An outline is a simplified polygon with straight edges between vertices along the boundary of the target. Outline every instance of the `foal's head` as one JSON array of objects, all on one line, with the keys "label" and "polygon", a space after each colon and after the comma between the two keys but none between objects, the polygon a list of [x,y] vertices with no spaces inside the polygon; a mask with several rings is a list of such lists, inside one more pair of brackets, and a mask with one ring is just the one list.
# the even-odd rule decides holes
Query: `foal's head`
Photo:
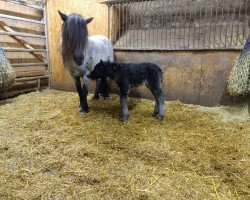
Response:
[{"label": "foal's head", "polygon": [[77,14],[71,14],[68,16],[58,11],[64,23],[63,22],[62,29],[62,52],[63,60],[66,61],[72,58],[77,65],[82,65],[84,58],[84,54],[83,56],[84,51],[87,41],[88,32],[87,28],[87,24],[91,22],[94,18],[84,19],[81,15]]}]

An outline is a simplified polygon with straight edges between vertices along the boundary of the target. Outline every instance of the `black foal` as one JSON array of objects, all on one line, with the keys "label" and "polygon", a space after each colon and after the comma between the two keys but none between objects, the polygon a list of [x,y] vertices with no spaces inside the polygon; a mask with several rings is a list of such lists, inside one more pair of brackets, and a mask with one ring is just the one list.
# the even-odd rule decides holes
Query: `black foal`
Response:
[{"label": "black foal", "polygon": [[91,73],[89,78],[96,80],[105,77],[109,77],[114,80],[117,84],[120,90],[120,100],[122,107],[122,112],[119,118],[123,121],[129,120],[129,113],[127,105],[127,96],[129,92],[131,87],[137,87],[145,83],[154,96],[155,100],[154,116],[161,121],[164,117],[164,96],[161,89],[161,85],[163,74],[161,69],[156,65],[152,63],[137,63],[139,64],[131,63],[126,64],[124,63],[118,63],[104,62],[101,60],[95,67]]}]

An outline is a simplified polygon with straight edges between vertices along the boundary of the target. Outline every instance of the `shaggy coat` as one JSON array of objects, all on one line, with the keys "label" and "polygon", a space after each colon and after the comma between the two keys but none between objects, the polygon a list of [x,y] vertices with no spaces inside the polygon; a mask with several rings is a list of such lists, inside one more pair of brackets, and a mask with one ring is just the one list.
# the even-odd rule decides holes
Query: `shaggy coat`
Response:
[{"label": "shaggy coat", "polygon": [[164,116],[164,96],[161,89],[161,84],[163,76],[162,70],[156,65],[152,63],[137,63],[139,64],[131,63],[126,64],[124,63],[120,63],[104,62],[101,60],[95,68],[90,75],[90,78],[95,80],[104,77],[109,77],[114,80],[117,84],[120,90],[120,99],[122,107],[121,120],[123,121],[128,120],[129,116],[126,99],[131,87],[137,87],[145,83],[145,84],[153,94],[155,98],[155,105],[154,114],[156,118],[162,120]]}]

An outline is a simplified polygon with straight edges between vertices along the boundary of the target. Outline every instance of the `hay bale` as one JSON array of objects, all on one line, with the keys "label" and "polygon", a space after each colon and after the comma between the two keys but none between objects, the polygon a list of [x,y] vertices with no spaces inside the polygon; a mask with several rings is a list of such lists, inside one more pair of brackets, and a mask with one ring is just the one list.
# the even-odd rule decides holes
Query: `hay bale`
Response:
[{"label": "hay bale", "polygon": [[246,94],[250,93],[250,35],[249,37],[235,65],[230,74],[228,84],[227,90],[230,95],[233,96],[248,95]]},{"label": "hay bale", "polygon": [[12,68],[10,63],[8,59],[6,57],[1,47],[0,49],[0,92],[4,92],[14,83],[16,76],[14,69]]}]

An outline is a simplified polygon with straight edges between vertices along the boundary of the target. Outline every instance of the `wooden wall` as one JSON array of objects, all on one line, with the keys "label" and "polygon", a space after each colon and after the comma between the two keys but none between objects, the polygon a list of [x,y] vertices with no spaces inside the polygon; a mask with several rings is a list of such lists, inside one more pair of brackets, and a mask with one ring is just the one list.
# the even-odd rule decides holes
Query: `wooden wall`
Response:
[{"label": "wooden wall", "polygon": [[47,3],[48,28],[49,32],[49,41],[50,57],[50,61],[51,87],[55,89],[74,90],[74,84],[69,74],[66,69],[64,69],[61,56],[60,49],[60,41],[61,29],[62,21],[58,13],[58,10],[66,14],[77,13],[81,14],[86,18],[90,17],[94,17],[94,20],[88,26],[89,34],[92,35],[100,34],[103,35],[108,36],[108,8],[106,5],[102,5],[93,0],[76,0],[72,1],[66,0],[60,0],[60,4],[57,0],[48,0]]},{"label": "wooden wall", "polygon": [[[244,99],[235,99],[229,97],[226,91],[227,80],[231,70],[234,66],[237,58],[239,55],[240,51],[219,51],[164,51],[163,52],[157,51],[116,51],[115,56],[117,61],[122,62],[143,62],[147,61],[155,63],[163,69],[164,77],[162,84],[162,88],[164,92],[166,100],[179,100],[182,102],[203,105],[208,106],[221,105],[219,104],[228,105],[234,103],[234,99],[238,103],[241,101],[244,103]],[[139,88],[135,88],[131,91],[131,95],[141,98],[153,98],[153,97],[149,90],[145,87],[141,87]],[[112,90],[118,92],[114,83],[111,83]]]},{"label": "wooden wall", "polygon": [[[18,94],[30,91],[37,90],[37,85],[38,80],[30,80],[20,81],[21,79],[34,78],[43,76],[48,75],[48,69],[46,65],[35,65],[27,66],[24,64],[31,63],[36,63],[47,62],[46,57],[46,38],[37,38],[29,37],[4,35],[0,35],[0,46],[4,49],[6,57],[10,60],[11,64],[12,64],[17,76],[16,82],[8,89],[7,93],[0,93],[0,100],[9,97],[14,96]],[[0,0],[0,31],[2,32],[13,31],[17,33],[26,34],[30,34],[39,35],[45,37],[45,25],[43,24],[31,23],[26,21],[22,21],[15,19],[11,19],[7,17],[20,17],[29,20],[35,20],[39,21],[43,20],[43,9],[37,9],[18,4]],[[21,50],[27,49],[27,45],[25,48],[22,44],[24,41],[28,44],[33,48],[38,49],[43,49],[45,52],[35,52],[36,56],[38,53],[42,59],[42,60],[33,55],[34,52],[24,52]],[[44,79],[40,81],[43,87],[48,86],[48,80]],[[20,50],[11,52],[10,50],[16,50],[18,49]],[[7,26],[8,30],[5,30]],[[22,41],[20,44],[20,40]],[[18,66],[14,65],[17,64]]]},{"label": "wooden wall", "polygon": [[[157,64],[163,69],[164,73],[163,89],[167,100],[175,100],[179,99],[183,102],[188,103],[200,104],[209,106],[214,105],[218,105],[225,101],[226,96],[225,89],[229,73],[235,63],[240,51],[228,51],[167,51],[163,52],[155,51],[116,51],[115,54],[116,61],[121,62],[153,62]],[[48,0],[49,37],[50,45],[51,75],[51,84],[53,88],[61,90],[76,91],[72,79],[69,74],[64,68],[62,62],[59,45],[60,38],[61,20],[59,17],[57,10],[61,10],[67,14],[75,12],[82,14],[85,17],[94,17],[94,21],[89,26],[90,35],[97,34],[108,35],[108,9],[106,5],[99,4],[91,0],[75,0],[73,1],[61,0],[60,4],[55,0]],[[133,95],[138,97],[147,98],[152,97],[144,86],[140,89],[133,90]],[[117,92],[116,84],[111,83],[112,90]],[[94,85],[92,81],[92,90]]]}]

